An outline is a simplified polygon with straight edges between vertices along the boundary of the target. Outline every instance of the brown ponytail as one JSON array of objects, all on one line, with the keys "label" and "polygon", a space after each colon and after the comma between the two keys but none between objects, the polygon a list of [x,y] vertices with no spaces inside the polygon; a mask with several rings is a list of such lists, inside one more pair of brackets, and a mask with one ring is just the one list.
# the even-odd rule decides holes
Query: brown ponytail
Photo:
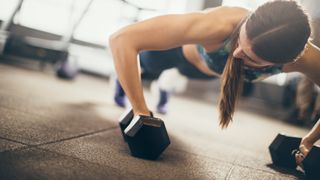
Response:
[{"label": "brown ponytail", "polygon": [[240,92],[242,88],[242,72],[243,60],[239,59],[233,57],[233,52],[236,48],[239,35],[240,28],[247,18],[244,18],[239,24],[236,28],[231,36],[231,52],[229,55],[228,59],[221,77],[221,83],[220,96],[219,105],[220,119],[220,123],[219,123],[222,128],[226,128],[232,120],[235,109],[236,101]]},{"label": "brown ponytail", "polygon": [[228,59],[223,73],[221,79],[221,83],[220,98],[219,102],[220,118],[220,125],[222,128],[226,128],[232,120],[236,102],[242,86],[242,65],[243,63],[241,59],[237,59],[233,57],[230,55]]}]

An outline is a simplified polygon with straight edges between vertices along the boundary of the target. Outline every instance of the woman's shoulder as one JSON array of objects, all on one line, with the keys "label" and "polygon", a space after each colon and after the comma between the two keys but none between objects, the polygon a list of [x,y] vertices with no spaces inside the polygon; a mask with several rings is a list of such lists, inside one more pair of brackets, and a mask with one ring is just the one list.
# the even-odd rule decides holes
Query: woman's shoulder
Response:
[{"label": "woman's shoulder", "polygon": [[211,20],[221,21],[219,22],[221,23],[230,23],[234,25],[235,26],[244,18],[249,14],[250,14],[250,11],[247,9],[241,7],[231,6],[220,6],[218,7],[212,8],[203,10],[203,14],[204,12],[209,18],[213,18]]},{"label": "woman's shoulder", "polygon": [[[205,28],[209,37],[205,40],[208,42],[221,42],[228,38],[232,33],[237,26],[241,21],[244,18],[250,13],[248,10],[240,7],[220,6],[218,7],[212,8],[201,11],[203,13],[203,17],[202,20],[204,25],[201,27]],[[216,34],[219,34],[219,39],[215,39],[217,38]]]}]

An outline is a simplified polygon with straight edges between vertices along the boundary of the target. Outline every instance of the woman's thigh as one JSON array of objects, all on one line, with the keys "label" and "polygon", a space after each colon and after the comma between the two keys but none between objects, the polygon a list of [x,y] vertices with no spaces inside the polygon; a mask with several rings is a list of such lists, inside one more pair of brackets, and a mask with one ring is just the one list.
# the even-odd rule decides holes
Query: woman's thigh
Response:
[{"label": "woman's thigh", "polygon": [[210,76],[200,71],[198,68],[187,61],[186,62],[179,64],[178,69],[180,73],[184,75],[190,79],[205,80],[211,80],[217,78],[216,76]]},{"label": "woman's thigh", "polygon": [[179,48],[174,48],[172,49],[160,51],[143,51],[139,53],[140,65],[142,69],[142,77],[145,79],[157,79],[164,70],[172,68],[177,67],[181,60],[179,56],[178,55]]}]

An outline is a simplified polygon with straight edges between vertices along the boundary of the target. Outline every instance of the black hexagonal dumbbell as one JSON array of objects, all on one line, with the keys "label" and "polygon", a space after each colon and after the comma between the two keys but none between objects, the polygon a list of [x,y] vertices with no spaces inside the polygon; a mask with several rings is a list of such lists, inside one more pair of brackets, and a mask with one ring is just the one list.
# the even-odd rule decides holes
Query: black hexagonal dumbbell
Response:
[{"label": "black hexagonal dumbbell", "polygon": [[133,110],[132,109],[128,109],[120,116],[119,123],[120,129],[123,137],[125,141],[127,141],[126,136],[124,132],[125,128],[129,125],[132,120],[134,116]]},{"label": "black hexagonal dumbbell", "polygon": [[132,111],[128,110],[122,117],[124,118],[120,122],[120,126],[124,139],[128,143],[130,151],[132,156],[141,158],[146,159],[154,160],[158,158],[162,153],[170,144],[170,140],[165,127],[164,123],[161,119],[150,116],[134,116]]},{"label": "black hexagonal dumbbell", "polygon": [[[296,169],[297,165],[295,159],[295,154],[299,148],[300,142],[301,142],[301,138],[299,137],[295,137],[289,136],[282,134],[278,134],[269,147],[270,154],[274,165],[281,167],[292,169]],[[302,162],[305,173],[307,179],[320,179],[320,148],[316,146],[313,146],[311,150],[307,156],[306,156]]]},{"label": "black hexagonal dumbbell", "polygon": [[302,162],[305,171],[306,177],[307,179],[318,180],[320,179],[320,147],[314,145],[308,154],[304,159]]}]

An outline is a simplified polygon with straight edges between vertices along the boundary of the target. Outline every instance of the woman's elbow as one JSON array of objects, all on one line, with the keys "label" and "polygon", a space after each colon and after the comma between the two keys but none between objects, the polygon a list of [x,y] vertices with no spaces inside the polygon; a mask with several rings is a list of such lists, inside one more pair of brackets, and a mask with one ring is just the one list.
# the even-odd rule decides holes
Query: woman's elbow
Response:
[{"label": "woman's elbow", "polygon": [[113,54],[119,51],[123,51],[125,49],[126,51],[133,50],[137,51],[136,42],[135,44],[129,33],[123,32],[119,31],[121,32],[117,32],[109,36],[109,46]]},{"label": "woman's elbow", "polygon": [[109,36],[109,45],[111,49],[111,50],[115,48],[120,45],[121,41],[123,40],[120,40],[124,38],[123,37],[122,33],[116,32],[112,34]]}]

